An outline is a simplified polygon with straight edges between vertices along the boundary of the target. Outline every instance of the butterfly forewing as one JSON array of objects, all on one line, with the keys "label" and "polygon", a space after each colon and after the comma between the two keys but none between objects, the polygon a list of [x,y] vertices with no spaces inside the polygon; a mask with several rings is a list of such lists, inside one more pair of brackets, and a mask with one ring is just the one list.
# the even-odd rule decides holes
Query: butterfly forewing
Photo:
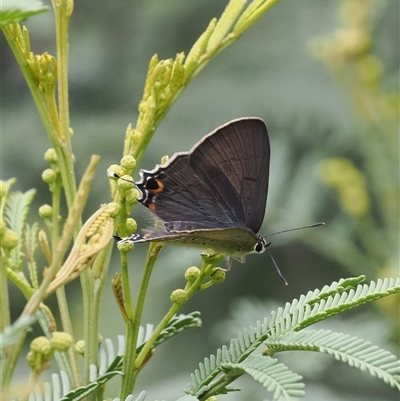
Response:
[{"label": "butterfly forewing", "polygon": [[[150,172],[146,170],[142,172],[143,179],[137,183],[138,188],[142,191],[142,196],[139,200],[152,211],[162,220],[166,222],[193,222],[191,229],[204,227],[204,222],[212,220],[214,227],[224,228],[232,226],[227,210],[222,205],[216,201],[215,196],[212,191],[197,175],[193,170],[189,163],[189,152],[174,155],[165,167],[159,167]],[[152,190],[149,183],[152,179],[153,186],[159,185],[155,190]]]},{"label": "butterfly forewing", "polygon": [[269,140],[265,125],[262,120],[253,118],[237,120],[219,128],[215,133],[207,135],[193,151],[190,157],[190,163],[193,169],[200,178],[212,191],[220,204],[227,210],[231,220],[238,226],[249,228],[254,232],[258,232],[264,217],[268,187],[270,152]]},{"label": "butterfly forewing", "polygon": [[165,223],[161,229],[147,231],[144,236],[134,235],[134,242],[159,241],[173,241],[211,249],[231,255],[243,255],[251,251],[257,242],[256,234],[262,223],[265,210],[268,187],[270,150],[267,130],[263,121],[256,118],[243,118],[226,124],[207,135],[189,151],[175,154],[165,166],[158,166],[152,171],[141,170],[142,179],[136,184],[143,194],[139,200]]}]

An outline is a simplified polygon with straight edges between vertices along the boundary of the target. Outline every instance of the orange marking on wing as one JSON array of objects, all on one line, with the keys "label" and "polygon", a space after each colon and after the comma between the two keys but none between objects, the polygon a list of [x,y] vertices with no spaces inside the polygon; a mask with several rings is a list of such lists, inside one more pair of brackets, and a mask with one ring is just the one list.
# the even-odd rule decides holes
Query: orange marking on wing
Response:
[{"label": "orange marking on wing", "polygon": [[159,193],[163,191],[164,189],[164,185],[162,181],[158,179],[155,179],[155,182],[156,180],[158,186],[157,188],[152,190],[153,193]]}]

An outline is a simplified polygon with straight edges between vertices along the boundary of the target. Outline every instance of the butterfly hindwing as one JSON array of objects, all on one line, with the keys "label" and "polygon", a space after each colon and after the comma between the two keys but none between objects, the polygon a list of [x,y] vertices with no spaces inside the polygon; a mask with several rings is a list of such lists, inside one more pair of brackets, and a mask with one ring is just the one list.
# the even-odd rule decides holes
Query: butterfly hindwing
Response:
[{"label": "butterfly hindwing", "polygon": [[226,229],[204,229],[173,232],[167,232],[163,230],[149,230],[144,234],[132,234],[130,237],[124,238],[115,237],[120,243],[127,242],[142,243],[152,241],[164,241],[173,242],[203,249],[210,249],[217,253],[225,253],[231,256],[235,256],[240,257],[245,255],[252,251],[258,240],[250,230],[239,228],[228,228]]}]

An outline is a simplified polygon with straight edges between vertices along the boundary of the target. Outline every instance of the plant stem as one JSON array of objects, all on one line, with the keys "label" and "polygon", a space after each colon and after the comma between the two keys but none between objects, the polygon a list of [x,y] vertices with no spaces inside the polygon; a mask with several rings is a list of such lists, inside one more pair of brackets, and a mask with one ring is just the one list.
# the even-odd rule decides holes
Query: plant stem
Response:
[{"label": "plant stem", "polygon": [[[65,287],[63,286],[56,290],[57,300],[61,318],[63,331],[71,335],[72,339],[72,344],[76,344],[75,343],[71,319],[69,313],[68,305],[65,292]],[[71,382],[71,387],[76,388],[83,384],[82,383],[80,377],[79,370],[77,362],[75,350],[71,346],[68,351],[69,363],[71,374],[69,378]]]},{"label": "plant stem", "polygon": [[[150,243],[149,249],[136,303],[133,319],[126,322],[126,344],[130,344],[126,348],[124,357],[123,370],[124,375],[122,381],[120,397],[121,400],[125,400],[128,395],[132,392],[138,372],[138,368],[135,362],[138,336],[144,304],[150,279],[157,257],[163,247],[163,243]],[[122,275],[122,280],[130,279],[126,276]],[[125,291],[126,286],[123,283],[124,293],[124,297],[126,296]]]},{"label": "plant stem", "polygon": [[[183,305],[179,305],[174,302],[170,309],[157,326],[137,357],[135,363],[137,368],[140,368],[163,329],[165,328],[170,320]],[[208,278],[211,271],[216,265],[223,257],[223,255],[214,257],[212,263],[203,262],[201,269],[201,273],[197,279],[190,285],[185,289],[188,299],[193,296],[195,292],[199,290],[204,280]]]},{"label": "plant stem", "polygon": [[7,269],[6,262],[9,256],[7,253],[0,252],[0,270],[1,268],[0,277],[0,331],[3,332],[4,328],[10,325],[10,312],[9,297],[8,288],[7,273]]}]

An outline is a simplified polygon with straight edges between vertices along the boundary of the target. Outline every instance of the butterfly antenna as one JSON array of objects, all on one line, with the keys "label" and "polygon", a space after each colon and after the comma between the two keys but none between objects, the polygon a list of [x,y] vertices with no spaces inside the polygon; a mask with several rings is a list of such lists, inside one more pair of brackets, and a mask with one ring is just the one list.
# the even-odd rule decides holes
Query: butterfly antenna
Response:
[{"label": "butterfly antenna", "polygon": [[[312,228],[325,225],[325,223],[323,222],[317,222],[319,223],[315,223],[308,225],[295,228],[283,230],[270,234],[265,237],[264,238],[287,232],[295,231],[308,228]],[[264,241],[264,246],[266,250],[267,250],[274,265],[278,275],[287,287],[288,283],[286,279],[285,279],[280,270],[268,247],[272,243],[265,244],[265,238]]]},{"label": "butterfly antenna", "polygon": [[325,223],[323,222],[317,222],[319,223],[314,223],[309,225],[293,228],[279,231],[268,235],[265,237],[268,237],[283,233],[295,231],[303,229],[312,228],[325,225]]},{"label": "butterfly antenna", "polygon": [[266,250],[267,250],[274,265],[278,275],[287,287],[288,283],[286,279],[285,279],[278,266],[269,249],[270,248],[268,248],[271,243],[268,243],[266,246]]}]

